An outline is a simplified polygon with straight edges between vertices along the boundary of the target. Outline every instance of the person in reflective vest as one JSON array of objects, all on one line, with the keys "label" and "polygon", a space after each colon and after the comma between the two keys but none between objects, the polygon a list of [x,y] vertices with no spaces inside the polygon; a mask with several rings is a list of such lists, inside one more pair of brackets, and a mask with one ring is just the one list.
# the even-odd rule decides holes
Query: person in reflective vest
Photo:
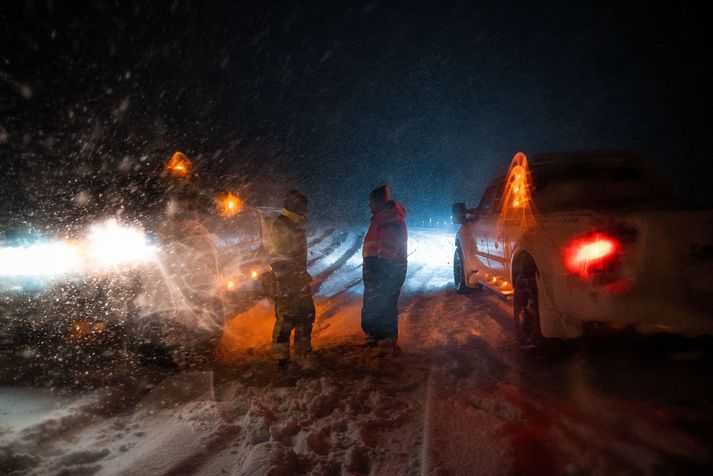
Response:
[{"label": "person in reflective vest", "polygon": [[304,359],[311,351],[311,335],[315,314],[315,308],[310,288],[311,278],[307,271],[307,243],[305,225],[307,220],[308,202],[307,198],[296,190],[291,190],[286,197],[282,212],[272,225],[269,242],[270,263],[274,277],[274,292],[276,320],[272,340],[272,353],[281,368],[290,364],[290,335],[294,329],[294,350],[296,355]]},{"label": "person in reflective vest", "polygon": [[375,346],[380,341],[388,339],[392,345],[394,357],[401,352],[397,344],[398,331],[397,308],[399,295],[406,276],[407,264],[407,243],[408,235],[405,221],[406,211],[404,207],[391,199],[389,186],[382,186],[372,191],[369,196],[369,204],[372,214],[371,223],[365,238],[363,248],[363,270],[364,292],[361,322],[369,346]]}]

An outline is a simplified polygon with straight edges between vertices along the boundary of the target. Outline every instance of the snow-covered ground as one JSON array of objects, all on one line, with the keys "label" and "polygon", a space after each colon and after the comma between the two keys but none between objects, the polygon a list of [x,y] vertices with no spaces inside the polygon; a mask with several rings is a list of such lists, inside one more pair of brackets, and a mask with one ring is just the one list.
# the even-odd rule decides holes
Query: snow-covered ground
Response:
[{"label": "snow-covered ground", "polygon": [[[400,304],[400,340],[404,353],[395,359],[381,349],[365,349],[360,328],[362,231],[338,228],[319,228],[311,236],[310,266],[318,311],[313,338],[317,361],[310,367],[278,372],[268,352],[274,318],[271,304],[264,299],[231,320],[226,327],[217,366],[212,372],[107,367],[104,381],[93,369],[92,384],[80,384],[82,372],[68,383],[46,387],[0,381],[0,474],[233,474],[237,475],[342,474],[485,474],[712,474],[713,409],[710,348],[625,336],[558,345],[537,352],[523,351],[517,345],[508,302],[486,292],[457,295],[450,284],[453,235],[426,230],[411,230],[409,271]],[[7,360],[1,364],[32,367],[28,356]]]}]

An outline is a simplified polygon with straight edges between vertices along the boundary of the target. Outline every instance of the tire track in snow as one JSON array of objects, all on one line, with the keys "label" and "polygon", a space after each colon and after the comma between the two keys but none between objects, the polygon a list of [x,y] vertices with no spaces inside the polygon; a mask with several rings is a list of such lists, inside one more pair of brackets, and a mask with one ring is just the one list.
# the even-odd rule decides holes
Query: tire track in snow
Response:
[{"label": "tire track in snow", "polygon": [[[433,370],[434,364],[431,352],[423,347],[422,338],[433,330],[427,324],[428,312],[424,303],[428,301],[428,297],[414,295],[408,297],[400,312],[400,342],[407,341],[404,350],[405,354],[413,356],[418,353],[426,370],[427,376],[423,385],[425,395],[418,433],[414,439],[415,446],[414,451],[414,456],[409,473],[425,476],[433,473],[430,456],[431,451],[431,441],[430,437],[432,412],[431,412],[433,388]],[[409,271],[410,277],[414,277],[421,269],[421,265]]]},{"label": "tire track in snow", "polygon": [[[487,289],[473,289],[464,294],[457,294],[453,296],[453,301],[461,304],[461,308],[460,313],[471,316],[485,326],[490,327],[489,338],[495,340],[505,341],[509,343],[516,343],[517,337],[515,324],[512,314],[512,305],[502,297]],[[491,326],[497,326],[498,332]]]},{"label": "tire track in snow", "polygon": [[419,475],[426,476],[431,470],[430,464],[429,451],[430,440],[429,436],[431,427],[430,423],[431,417],[431,410],[430,412],[433,385],[432,378],[432,366],[429,364],[428,377],[425,384],[426,388],[426,397],[424,403],[424,409],[422,423],[420,431],[421,446],[418,453],[418,463],[420,467]]},{"label": "tire track in snow", "polygon": [[[419,352],[428,370],[422,427],[423,434],[419,451],[420,467],[419,474],[437,474],[452,471],[461,472],[467,466],[472,474],[478,474],[482,467],[485,474],[508,474],[507,464],[495,472],[488,464],[462,466],[448,457],[454,447],[469,455],[465,461],[489,460],[488,451],[467,441],[452,442],[453,435],[466,436],[469,431],[478,431],[494,437],[504,422],[498,405],[490,403],[482,408],[468,403],[454,390],[445,391],[446,388],[457,389],[460,382],[468,382],[475,378],[479,386],[492,386],[510,368],[499,359],[499,351],[489,345],[490,334],[479,325],[486,312],[475,309],[475,320],[470,319],[471,313],[463,313],[465,297],[457,294],[452,290],[433,293],[419,293],[409,296],[403,312],[403,331],[406,342],[405,352]],[[499,439],[486,447],[501,454],[509,452],[509,444]],[[461,420],[450,425],[444,422],[454,418]],[[479,304],[481,308],[489,307],[490,303]]]},{"label": "tire track in snow", "polygon": [[319,246],[309,249],[310,256],[307,263],[308,268],[311,268],[319,262],[327,258],[336,251],[349,236],[350,232],[346,230],[341,230],[338,232],[332,233],[328,236],[329,240],[324,240],[327,242]]},{"label": "tire track in snow", "polygon": [[164,474],[168,476],[182,476],[188,474],[194,474],[198,473],[216,457],[222,452],[233,445],[241,430],[240,426],[231,424],[222,424],[203,444],[202,450],[197,453],[193,453],[186,455],[180,460],[167,469]]},{"label": "tire track in snow", "polygon": [[[339,298],[363,282],[363,277],[358,278],[353,280],[344,285],[342,289],[337,292],[329,297],[329,299]],[[361,268],[361,265],[359,265],[356,269]]]},{"label": "tire track in snow", "polygon": [[330,227],[324,229],[321,233],[317,234],[316,231],[313,236],[311,236],[308,242],[308,247],[311,248],[318,246],[321,242],[330,236],[334,233],[335,229]]},{"label": "tire track in snow", "polygon": [[[360,249],[363,235],[350,233],[348,236],[351,241],[351,243],[345,251],[340,256],[313,278],[312,287],[313,294],[318,294],[322,285],[333,275],[345,265]],[[334,247],[333,252],[335,252],[342,244],[341,242],[338,246]]]}]

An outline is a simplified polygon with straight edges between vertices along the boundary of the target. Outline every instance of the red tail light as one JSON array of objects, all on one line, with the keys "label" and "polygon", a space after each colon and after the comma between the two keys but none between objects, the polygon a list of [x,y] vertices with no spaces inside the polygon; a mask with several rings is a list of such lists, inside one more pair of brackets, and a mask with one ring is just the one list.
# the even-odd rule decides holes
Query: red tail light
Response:
[{"label": "red tail light", "polygon": [[605,271],[609,270],[615,259],[620,253],[621,245],[619,241],[611,236],[604,233],[595,233],[584,237],[572,240],[567,246],[564,252],[565,266],[570,273],[579,275],[585,278],[589,277],[592,272]]}]

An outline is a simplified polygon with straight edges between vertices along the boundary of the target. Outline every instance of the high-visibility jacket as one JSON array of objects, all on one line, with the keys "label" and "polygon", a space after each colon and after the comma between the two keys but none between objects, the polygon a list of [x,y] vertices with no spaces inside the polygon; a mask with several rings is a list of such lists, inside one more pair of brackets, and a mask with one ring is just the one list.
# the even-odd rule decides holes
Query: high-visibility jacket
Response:
[{"label": "high-visibility jacket", "polygon": [[270,232],[269,247],[270,262],[272,270],[277,280],[278,288],[277,292],[281,294],[290,294],[298,292],[308,292],[310,279],[307,271],[307,243],[304,217],[284,208],[282,213],[274,222]]},{"label": "high-visibility jacket", "polygon": [[402,205],[394,201],[389,201],[385,208],[373,214],[370,226],[364,240],[363,251],[363,258],[376,257],[381,259],[407,261],[407,247],[408,235],[405,221],[406,211]]}]

